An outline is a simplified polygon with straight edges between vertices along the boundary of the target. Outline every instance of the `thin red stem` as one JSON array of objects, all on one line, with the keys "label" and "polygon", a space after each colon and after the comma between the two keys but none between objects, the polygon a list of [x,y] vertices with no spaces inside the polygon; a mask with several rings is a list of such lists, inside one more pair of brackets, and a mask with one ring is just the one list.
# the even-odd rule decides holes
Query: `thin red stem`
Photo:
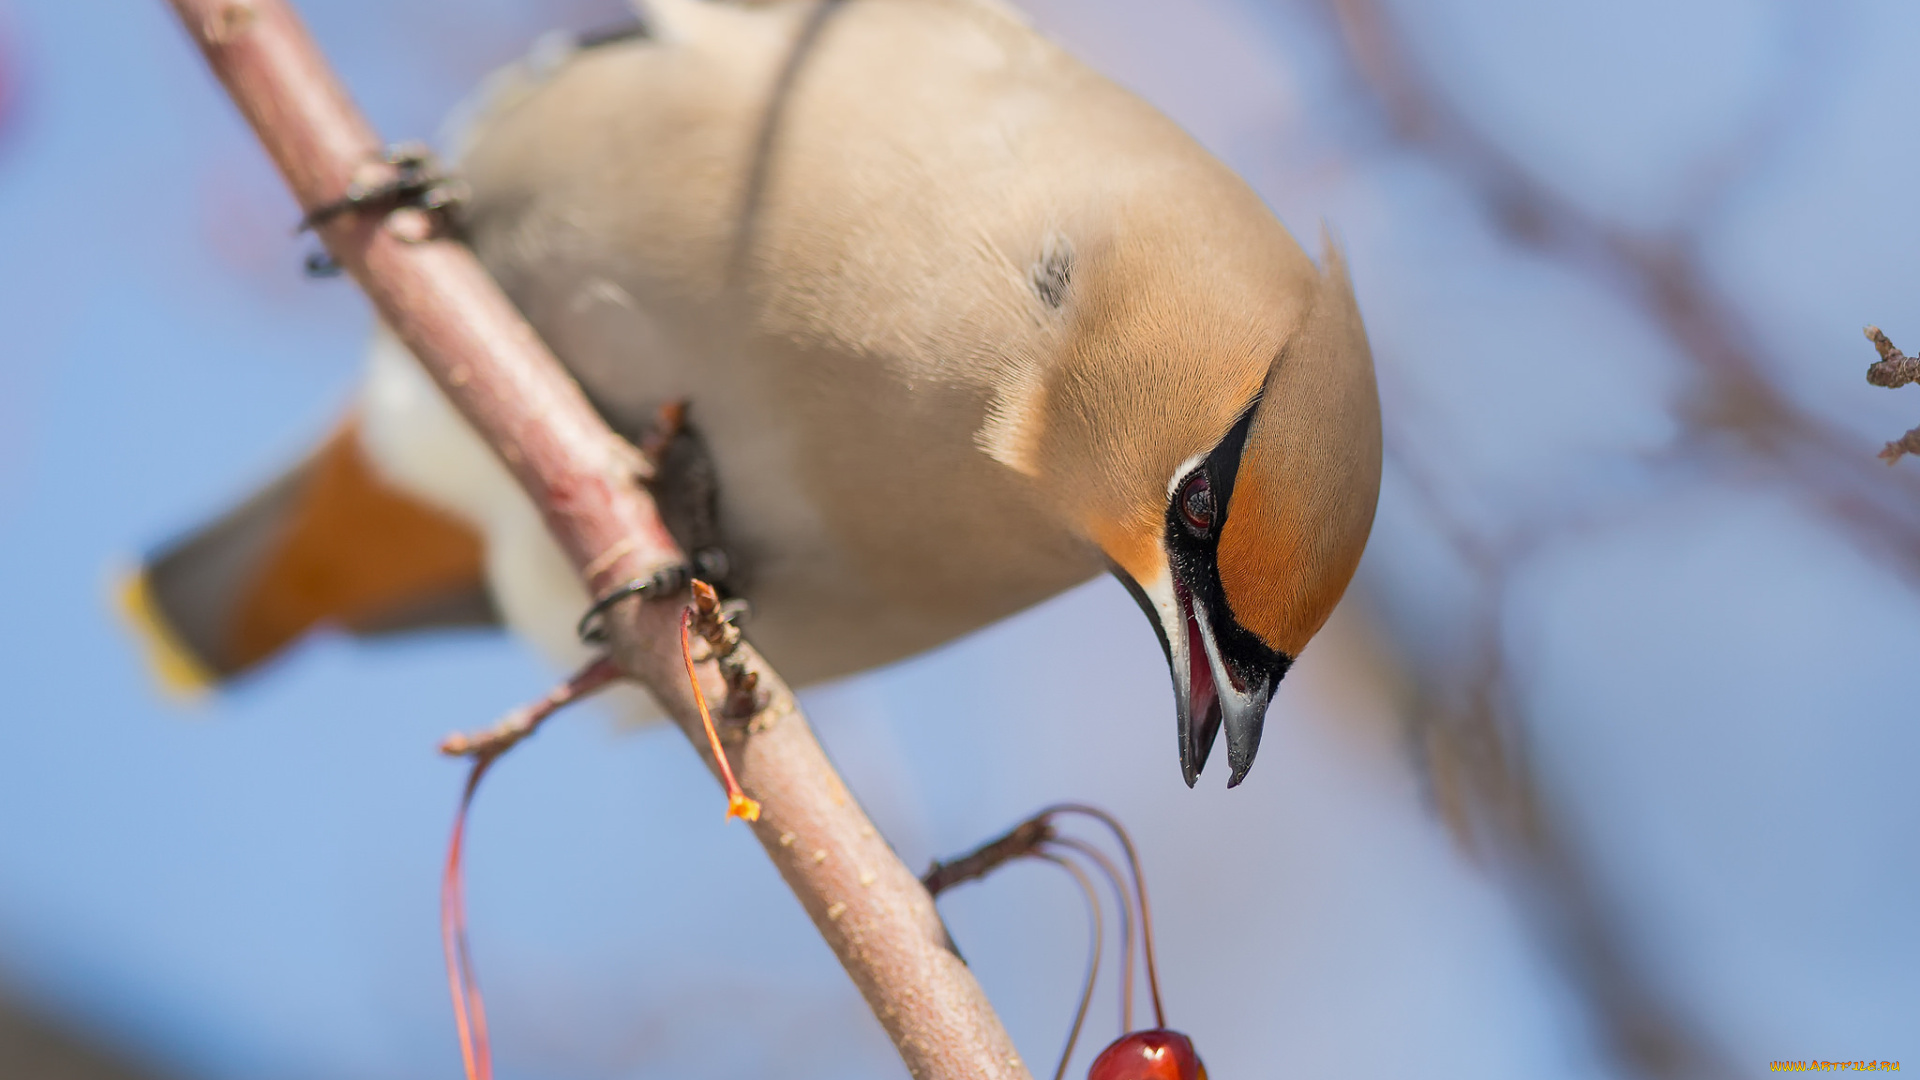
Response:
[{"label": "thin red stem", "polygon": [[1092,883],[1081,868],[1061,855],[1036,850],[1029,856],[1053,863],[1068,871],[1076,879],[1089,909],[1091,928],[1090,956],[1087,975],[1074,1019],[1053,1080],[1063,1080],[1086,1018],[1096,984],[1103,947],[1103,920],[1097,896]]},{"label": "thin red stem", "polygon": [[466,824],[478,783],[499,755],[490,753],[474,761],[459,804],[442,881],[441,910],[442,934],[452,1000],[467,1080],[492,1080],[491,1050],[484,1005],[473,966],[468,939],[462,867]]},{"label": "thin red stem", "polygon": [[1048,807],[1042,814],[1063,813],[1075,813],[1090,817],[1104,824],[1114,835],[1126,853],[1134,882],[1140,915],[1141,935],[1150,991],[1155,1014],[1156,1028],[1167,1027],[1157,973],[1156,957],[1152,933],[1150,908],[1138,853],[1126,830],[1112,815],[1103,810],[1083,804],[1067,803]]},{"label": "thin red stem", "polygon": [[1109,882],[1119,904],[1121,917],[1121,954],[1120,1031],[1124,1033],[1133,1031],[1134,952],[1133,947],[1133,902],[1125,883],[1116,866],[1107,854],[1089,842],[1075,837],[1054,837],[1049,843],[1077,851],[1094,862]]},{"label": "thin red stem", "polygon": [[441,928],[451,994],[467,1080],[492,1080],[491,1047],[482,997],[472,961],[466,915],[463,870],[464,844],[469,812],[482,777],[503,754],[535,731],[558,710],[593,693],[621,677],[620,669],[604,656],[589,663],[539,701],[516,711],[486,735],[473,739],[455,735],[442,745],[443,752],[469,754],[474,760],[459,803],[443,874],[441,897]]},{"label": "thin red stem", "polygon": [[705,696],[698,679],[692,654],[690,634],[694,612],[692,607],[683,609],[680,624],[680,641],[686,672],[710,747],[719,767],[729,800],[727,815],[729,819],[737,817],[750,821],[758,820],[760,808],[756,801],[746,796],[736,779],[727,755],[721,743]]}]

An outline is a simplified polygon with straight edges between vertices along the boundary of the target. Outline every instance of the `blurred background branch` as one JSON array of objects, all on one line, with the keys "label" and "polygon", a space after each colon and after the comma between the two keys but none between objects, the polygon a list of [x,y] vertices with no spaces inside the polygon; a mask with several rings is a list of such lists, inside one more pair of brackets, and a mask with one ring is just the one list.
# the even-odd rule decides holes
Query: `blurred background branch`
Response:
[{"label": "blurred background branch", "polygon": [[76,1032],[20,1006],[8,997],[0,994],[0,1075],[35,1080],[162,1080],[159,1076],[108,1048],[88,1033]]},{"label": "blurred background branch", "polygon": [[[1920,474],[1879,469],[1857,435],[1800,404],[1779,377],[1786,363],[1717,281],[1688,222],[1712,217],[1714,201],[1729,199],[1758,155],[1733,155],[1693,206],[1664,228],[1646,229],[1607,219],[1523,166],[1459,107],[1410,42],[1401,17],[1384,0],[1316,0],[1359,99],[1371,106],[1382,135],[1460,183],[1506,243],[1558,262],[1637,308],[1669,341],[1685,372],[1672,408],[1680,433],[1666,450],[1641,464],[1648,470],[1754,475],[1839,524],[1864,551],[1899,568],[1911,586],[1920,584]],[[1411,445],[1407,425],[1389,419],[1388,458],[1477,585],[1461,620],[1468,662],[1423,669],[1412,736],[1437,806],[1459,838],[1512,886],[1544,939],[1579,985],[1604,1043],[1621,1065],[1637,1075],[1672,1080],[1746,1075],[1649,969],[1595,871],[1562,820],[1558,797],[1538,776],[1527,736],[1541,721],[1526,713],[1506,650],[1510,584],[1544,548],[1595,525],[1595,507],[1538,502],[1498,530],[1478,529],[1450,506],[1422,459],[1435,451]],[[1541,379],[1561,360],[1551,340],[1537,342]],[[1756,117],[1756,143],[1781,119],[1769,110]]]}]

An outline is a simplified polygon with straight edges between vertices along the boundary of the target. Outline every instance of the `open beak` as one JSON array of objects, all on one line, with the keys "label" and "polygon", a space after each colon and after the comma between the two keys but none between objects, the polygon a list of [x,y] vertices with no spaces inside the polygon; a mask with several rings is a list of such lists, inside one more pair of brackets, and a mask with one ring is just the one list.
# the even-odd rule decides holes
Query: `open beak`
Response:
[{"label": "open beak", "polygon": [[1225,727],[1230,772],[1227,787],[1237,786],[1249,772],[1260,741],[1275,679],[1266,671],[1252,670],[1223,656],[1212,616],[1203,602],[1177,581],[1174,586],[1176,605],[1183,624],[1185,661],[1173,665],[1176,685],[1182,687],[1178,704],[1183,774],[1190,787],[1194,785],[1220,728]]},{"label": "open beak", "polygon": [[1166,654],[1175,689],[1179,751],[1182,774],[1189,788],[1195,785],[1222,727],[1226,729],[1230,772],[1227,787],[1237,786],[1248,774],[1260,741],[1267,707],[1280,673],[1268,665],[1243,663],[1223,653],[1214,621],[1217,614],[1171,574],[1145,587],[1117,567],[1114,572],[1152,619]]}]

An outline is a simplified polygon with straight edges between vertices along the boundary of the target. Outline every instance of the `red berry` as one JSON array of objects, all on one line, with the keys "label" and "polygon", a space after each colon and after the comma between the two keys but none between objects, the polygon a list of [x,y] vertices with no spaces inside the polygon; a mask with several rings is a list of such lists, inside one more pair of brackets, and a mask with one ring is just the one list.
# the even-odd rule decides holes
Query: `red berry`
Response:
[{"label": "red berry", "polygon": [[1152,1029],[1129,1033],[1106,1048],[1095,1060],[1088,1073],[1088,1080],[1207,1080],[1207,1073],[1188,1036],[1168,1029]]}]

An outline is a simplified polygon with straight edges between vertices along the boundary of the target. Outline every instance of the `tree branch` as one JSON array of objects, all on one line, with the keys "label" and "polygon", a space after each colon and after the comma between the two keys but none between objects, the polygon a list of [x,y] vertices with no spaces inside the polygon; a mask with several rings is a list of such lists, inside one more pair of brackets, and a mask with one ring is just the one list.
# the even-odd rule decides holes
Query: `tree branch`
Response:
[{"label": "tree branch", "polygon": [[[1874,345],[1881,359],[1867,367],[1867,381],[1872,385],[1888,388],[1897,388],[1920,381],[1920,357],[1909,357],[1902,353],[1877,326],[1867,326],[1864,333]],[[1920,426],[1905,433],[1900,439],[1887,443],[1878,456],[1891,466],[1906,454],[1920,454]]]},{"label": "tree branch", "polygon": [[[331,255],[360,284],[388,323],[527,490],[594,595],[684,561],[636,476],[636,453],[612,432],[467,248],[433,234],[431,219],[420,210],[402,209],[389,214],[342,213],[317,228]],[[833,770],[783,681],[748,647],[734,654],[757,679],[766,701],[749,723],[727,732],[740,782],[764,807],[756,835],[893,1040],[912,1075],[923,1078],[1025,1080],[1028,1074],[975,979],[951,949],[929,895],[874,828]],[[374,136],[285,0],[169,0],[308,213],[339,200],[352,184],[369,189],[393,177]],[[646,685],[713,769],[678,651],[680,604],[632,600],[616,605],[605,619],[613,657],[625,673]],[[702,669],[710,698],[725,697],[715,664]]]},{"label": "tree branch", "polygon": [[1875,347],[1881,359],[1867,368],[1867,380],[1871,385],[1888,388],[1897,388],[1920,381],[1920,357],[1908,357],[1897,348],[1878,326],[1867,326],[1864,330],[1865,335]]}]

